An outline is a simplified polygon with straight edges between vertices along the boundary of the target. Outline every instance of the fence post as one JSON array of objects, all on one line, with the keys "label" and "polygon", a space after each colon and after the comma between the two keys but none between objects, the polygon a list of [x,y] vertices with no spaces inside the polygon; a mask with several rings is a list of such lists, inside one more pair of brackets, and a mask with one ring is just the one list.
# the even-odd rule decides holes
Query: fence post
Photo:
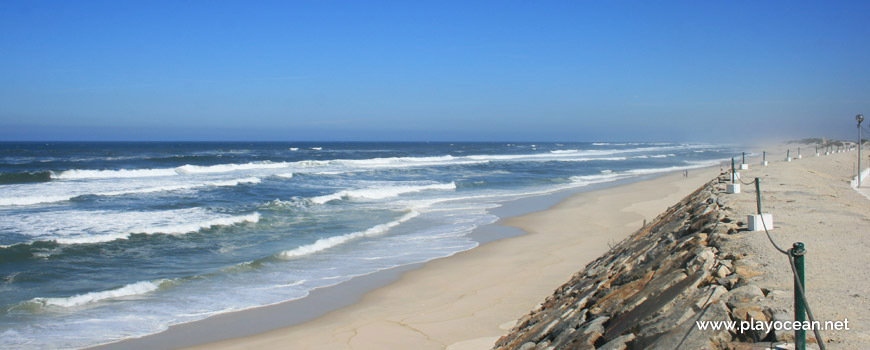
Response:
[{"label": "fence post", "polygon": [[[806,319],[806,308],[802,297],[800,294],[800,289],[798,283],[803,287],[804,292],[806,292],[805,276],[804,271],[804,256],[806,252],[803,242],[795,242],[790,252],[793,257],[797,275],[795,278],[794,294],[795,302],[795,322],[800,322],[802,327]],[[795,331],[795,350],[806,350],[806,330],[799,326]]]},{"label": "fence post", "polygon": [[732,156],[731,161],[731,183],[734,184],[735,180],[735,166],[734,159]]},{"label": "fence post", "polygon": [[757,195],[757,213],[758,215],[762,215],[761,201],[760,180],[757,176],[755,179],[755,187]]}]

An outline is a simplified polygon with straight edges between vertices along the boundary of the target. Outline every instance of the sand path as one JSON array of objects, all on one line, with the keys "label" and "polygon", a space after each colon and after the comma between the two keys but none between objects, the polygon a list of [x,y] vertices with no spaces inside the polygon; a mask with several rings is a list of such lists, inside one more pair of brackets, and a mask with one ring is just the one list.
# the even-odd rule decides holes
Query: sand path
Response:
[{"label": "sand path", "polygon": [[[788,162],[770,157],[769,167],[762,167],[754,161],[749,170],[740,171],[745,182],[760,177],[763,211],[772,213],[775,227],[771,232],[773,239],[784,249],[790,248],[794,242],[804,242],[806,246],[806,284],[810,305],[818,320],[841,321],[848,317],[851,330],[822,332],[833,341],[829,348],[858,349],[870,345],[870,200],[851,188],[850,183],[856,173],[857,152],[845,152],[816,158],[814,154]],[[753,279],[760,287],[770,289],[773,303],[776,309],[793,317],[793,282],[788,259],[774,249],[763,232],[742,232],[730,243],[740,245],[736,250],[751,253],[747,260],[757,265],[756,269],[767,272]],[[755,186],[743,186],[743,193],[732,195],[735,201],[734,208],[745,223],[745,215],[756,213]]]}]

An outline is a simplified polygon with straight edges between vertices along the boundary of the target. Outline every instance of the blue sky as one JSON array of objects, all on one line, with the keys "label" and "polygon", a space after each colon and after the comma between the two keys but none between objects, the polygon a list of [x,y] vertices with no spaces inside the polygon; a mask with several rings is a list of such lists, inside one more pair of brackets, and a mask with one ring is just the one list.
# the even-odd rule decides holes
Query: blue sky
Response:
[{"label": "blue sky", "polygon": [[853,138],[855,113],[870,114],[870,2],[731,1],[639,2],[609,1],[292,1],[264,2],[218,1],[5,1],[0,2],[0,140],[385,140],[408,141],[462,140],[573,141],[617,140],[662,141],[725,141],[771,135],[788,138],[823,136]]}]

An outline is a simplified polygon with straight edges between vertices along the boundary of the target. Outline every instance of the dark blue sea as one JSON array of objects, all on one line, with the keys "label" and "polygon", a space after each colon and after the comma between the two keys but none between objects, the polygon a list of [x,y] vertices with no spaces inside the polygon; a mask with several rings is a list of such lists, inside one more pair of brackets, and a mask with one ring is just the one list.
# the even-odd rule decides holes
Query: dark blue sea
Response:
[{"label": "dark blue sea", "polygon": [[719,164],[735,152],[729,147],[704,144],[633,143],[218,143],[0,143],[0,348],[77,348],[160,332],[173,324],[189,322],[219,314],[301,298],[315,288],[337,284],[354,277],[401,265],[423,262],[473,248],[479,244],[467,236],[475,228],[498,220],[489,210],[513,199],[647,175]]}]

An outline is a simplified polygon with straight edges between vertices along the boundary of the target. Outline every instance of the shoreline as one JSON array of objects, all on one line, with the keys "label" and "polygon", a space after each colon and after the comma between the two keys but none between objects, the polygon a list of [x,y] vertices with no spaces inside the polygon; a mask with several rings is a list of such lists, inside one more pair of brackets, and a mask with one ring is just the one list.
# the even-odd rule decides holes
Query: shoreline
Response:
[{"label": "shoreline", "polygon": [[[527,227],[522,218],[539,213],[545,213],[577,197],[596,197],[596,193],[609,193],[628,186],[644,184],[685,179],[680,171],[646,175],[638,177],[508,200],[489,211],[500,218],[497,222],[476,228],[469,236],[478,243],[477,247],[442,258],[381,270],[355,277],[339,284],[315,289],[308,296],[275,304],[221,314],[201,320],[171,326],[163,332],[96,346],[90,349],[134,349],[192,347],[205,345],[210,348],[216,345],[223,346],[245,339],[256,339],[265,335],[296,327],[303,327],[327,316],[362,304],[369,295],[383,289],[387,289],[405,279],[408,273],[424,273],[429,265],[439,261],[452,260],[459,255],[473,255],[477,251],[492,244],[531,235],[534,228]],[[698,182],[698,186],[718,171],[719,165],[705,168],[690,169],[690,179],[704,179]],[[646,213],[642,219],[650,219],[672,203],[667,203],[659,210]],[[499,328],[503,333],[513,325],[498,323]],[[675,202],[683,195],[691,191],[693,187],[679,196],[669,193],[676,198],[670,202]],[[562,282],[558,282],[545,289],[549,292]],[[607,249],[588,258],[588,263]],[[490,347],[496,339],[487,339]],[[615,242],[624,237],[612,237]],[[710,176],[700,175],[709,172]],[[631,230],[626,230],[625,235],[629,234]],[[638,203],[627,203],[632,206]]]}]

